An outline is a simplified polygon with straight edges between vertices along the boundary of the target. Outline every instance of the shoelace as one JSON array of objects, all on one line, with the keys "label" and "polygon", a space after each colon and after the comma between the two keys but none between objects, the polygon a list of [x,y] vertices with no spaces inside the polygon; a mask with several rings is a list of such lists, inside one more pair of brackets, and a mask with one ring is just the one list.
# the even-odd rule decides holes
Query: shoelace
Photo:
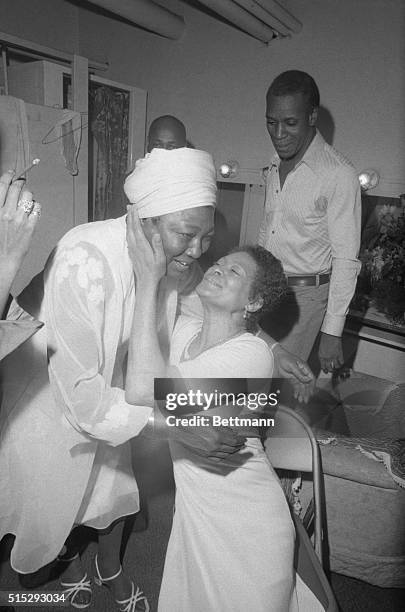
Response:
[{"label": "shoelace", "polygon": [[61,582],[61,586],[66,587],[63,590],[67,597],[71,597],[71,602],[77,594],[81,591],[86,591],[90,593],[92,592],[90,580],[87,580],[87,574],[85,574],[81,580],[77,582]]},{"label": "shoelace", "polygon": [[131,595],[128,599],[122,600],[115,600],[118,604],[126,607],[121,608],[121,612],[136,612],[136,606],[137,602],[143,601],[145,605],[145,612],[149,612],[150,608],[146,597],[141,590],[137,586],[135,591],[135,587],[132,582],[131,588],[132,592],[131,591]]}]

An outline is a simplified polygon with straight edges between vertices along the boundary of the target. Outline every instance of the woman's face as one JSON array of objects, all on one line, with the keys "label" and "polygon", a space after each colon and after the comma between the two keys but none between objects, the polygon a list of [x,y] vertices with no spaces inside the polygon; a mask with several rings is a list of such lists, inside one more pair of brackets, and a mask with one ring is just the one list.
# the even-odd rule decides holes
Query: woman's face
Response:
[{"label": "woman's face", "polygon": [[213,304],[231,313],[239,311],[243,311],[245,306],[250,302],[252,297],[251,292],[252,285],[257,271],[257,265],[253,258],[246,252],[241,251],[227,255],[223,257],[206,271],[203,279],[196,290],[202,301]]},{"label": "woman's face", "polygon": [[144,229],[146,236],[150,239],[152,234],[157,231],[160,233],[167,261],[167,275],[176,277],[187,271],[192,263],[197,259],[208,249],[214,233],[214,208],[210,206],[203,206],[164,215],[155,219],[146,219],[144,223]]}]

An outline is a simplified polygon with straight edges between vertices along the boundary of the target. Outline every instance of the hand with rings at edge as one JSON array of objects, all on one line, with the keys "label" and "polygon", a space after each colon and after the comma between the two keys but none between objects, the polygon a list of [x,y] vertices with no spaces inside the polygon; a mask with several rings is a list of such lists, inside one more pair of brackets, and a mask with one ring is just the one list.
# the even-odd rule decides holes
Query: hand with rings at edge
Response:
[{"label": "hand with rings at edge", "polygon": [[13,281],[29,249],[35,229],[41,214],[41,205],[33,200],[32,193],[24,188],[24,180],[13,180],[14,174],[13,170],[3,174],[0,178],[0,305],[0,315],[3,310]]},{"label": "hand with rings at edge", "polygon": [[20,200],[17,205],[17,208],[21,208],[27,215],[31,215],[39,217],[41,216],[41,204],[32,199],[24,198]]}]

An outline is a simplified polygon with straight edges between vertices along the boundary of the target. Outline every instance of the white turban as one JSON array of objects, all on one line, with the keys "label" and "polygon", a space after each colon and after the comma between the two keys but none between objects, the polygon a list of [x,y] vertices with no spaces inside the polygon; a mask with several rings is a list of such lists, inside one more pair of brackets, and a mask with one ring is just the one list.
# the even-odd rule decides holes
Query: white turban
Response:
[{"label": "white turban", "polygon": [[135,168],[125,181],[124,190],[130,202],[136,205],[140,218],[147,218],[202,206],[216,206],[216,171],[211,155],[204,151],[187,148],[182,148],[171,150],[155,148],[143,158],[137,161]]}]

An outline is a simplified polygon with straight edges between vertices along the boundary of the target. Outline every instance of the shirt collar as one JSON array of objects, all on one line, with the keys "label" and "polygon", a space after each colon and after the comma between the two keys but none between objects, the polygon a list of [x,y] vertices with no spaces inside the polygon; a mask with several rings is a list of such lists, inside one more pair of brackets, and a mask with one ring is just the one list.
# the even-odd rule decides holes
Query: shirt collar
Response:
[{"label": "shirt collar", "polygon": [[[317,129],[315,135],[309,146],[301,160],[298,163],[296,167],[302,163],[305,163],[316,175],[320,171],[319,162],[323,157],[324,155],[325,140]],[[280,159],[279,154],[275,153],[271,160],[270,167],[274,166],[279,167],[280,163]]]}]

